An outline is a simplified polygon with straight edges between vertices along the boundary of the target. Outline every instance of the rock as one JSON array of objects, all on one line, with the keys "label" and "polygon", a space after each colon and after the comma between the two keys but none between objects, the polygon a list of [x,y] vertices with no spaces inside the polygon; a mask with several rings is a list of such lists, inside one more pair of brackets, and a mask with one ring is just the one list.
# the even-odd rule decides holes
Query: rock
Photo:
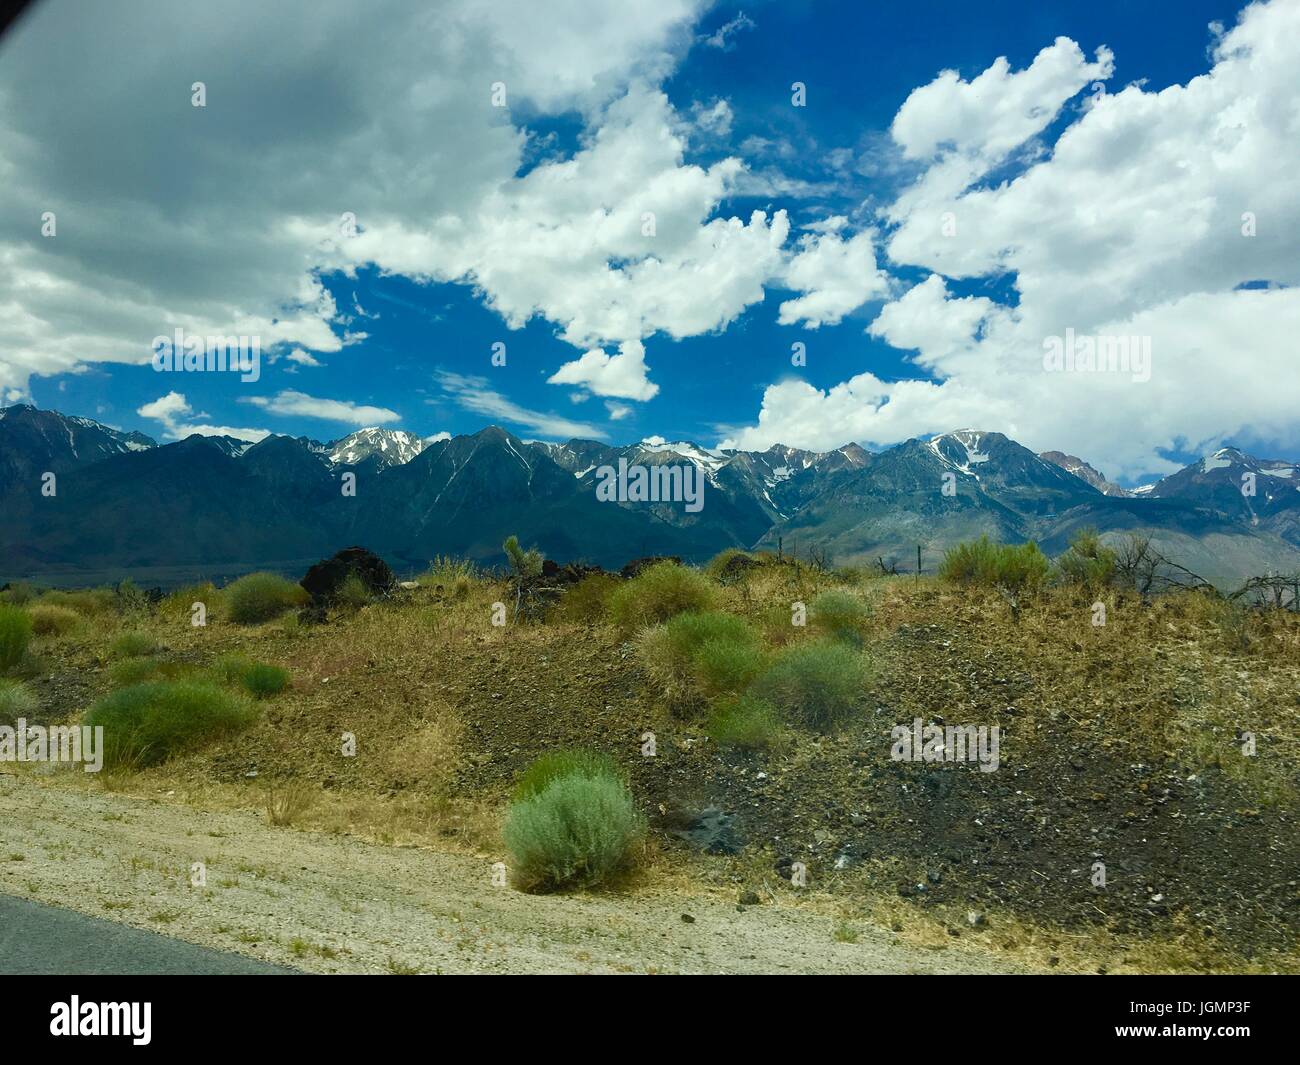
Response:
[{"label": "rock", "polygon": [[742,906],[751,906],[760,904],[761,900],[758,894],[752,890],[748,890],[741,894],[739,901]]},{"label": "rock", "polygon": [[401,581],[398,586],[404,590],[417,590],[420,586],[418,581]]},{"label": "rock", "polygon": [[695,923],[695,918],[691,915],[684,912],[681,916],[682,923],[691,924]]},{"label": "rock", "polygon": [[365,548],[354,546],[345,549],[311,567],[299,583],[308,592],[317,607],[334,603],[342,584],[352,575],[357,576],[373,595],[388,594],[396,584],[395,576],[382,558]]},{"label": "rock", "polygon": [[709,854],[736,854],[740,852],[742,843],[732,815],[726,813],[718,807],[710,806],[694,815],[686,825],[672,834]]},{"label": "rock", "polygon": [[973,928],[985,927],[988,924],[986,916],[982,913],[975,911],[969,911],[967,915],[967,924]]},{"label": "rock", "polygon": [[631,561],[624,566],[619,574],[625,579],[631,579],[637,576],[642,570],[661,562],[670,562],[678,565],[682,565],[682,559],[677,556],[648,556]]}]

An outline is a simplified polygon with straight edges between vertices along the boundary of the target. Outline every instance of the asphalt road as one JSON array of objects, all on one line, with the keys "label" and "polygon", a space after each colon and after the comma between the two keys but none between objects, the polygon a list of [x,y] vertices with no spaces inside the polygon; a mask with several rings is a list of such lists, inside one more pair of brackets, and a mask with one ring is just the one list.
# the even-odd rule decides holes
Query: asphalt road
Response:
[{"label": "asphalt road", "polygon": [[55,907],[0,894],[0,975],[221,975],[294,974],[294,970],[233,954],[204,948],[189,943]]}]

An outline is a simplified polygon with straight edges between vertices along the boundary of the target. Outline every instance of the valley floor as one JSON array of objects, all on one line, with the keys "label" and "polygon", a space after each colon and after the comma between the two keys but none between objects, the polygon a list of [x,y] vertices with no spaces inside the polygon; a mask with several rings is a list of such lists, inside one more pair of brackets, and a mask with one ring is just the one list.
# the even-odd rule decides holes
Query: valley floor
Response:
[{"label": "valley floor", "polygon": [[[733,894],[654,889],[618,894],[537,897],[495,885],[488,859],[367,843],[352,837],[271,827],[251,811],[214,811],[0,775],[0,891],[269,962],[320,973],[875,973],[896,974],[1017,972],[1011,962],[952,946],[927,948],[898,942],[886,929],[857,924],[855,943],[837,940],[835,919],[812,908],[773,902],[739,908]],[[189,886],[195,862],[205,865],[206,887]]]}]

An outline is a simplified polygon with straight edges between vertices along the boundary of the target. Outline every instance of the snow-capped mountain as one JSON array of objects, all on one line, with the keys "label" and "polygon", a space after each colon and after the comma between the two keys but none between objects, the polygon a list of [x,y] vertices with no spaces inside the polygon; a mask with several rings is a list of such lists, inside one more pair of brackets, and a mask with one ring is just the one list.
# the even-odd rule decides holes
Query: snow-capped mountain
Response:
[{"label": "snow-capped mountain", "polygon": [[[304,437],[270,436],[255,445],[230,438],[196,436],[165,445],[55,412],[23,407],[0,410],[0,553],[9,577],[77,567],[92,570],[271,562],[329,553],[343,543],[362,543],[403,564],[419,565],[439,552],[497,561],[503,539],[512,533],[556,559],[617,564],[646,554],[673,554],[699,561],[728,546],[771,547],[839,562],[914,564],[919,544],[930,572],[948,546],[984,533],[1003,541],[1037,540],[1049,554],[1062,551],[1075,531],[1090,526],[1105,534],[1143,533],[1199,575],[1231,587],[1245,575],[1300,570],[1300,463],[1256,459],[1232,447],[1221,449],[1143,491],[1106,495],[1087,463],[1055,452],[1039,456],[1000,433],[969,429],[909,441],[873,455],[854,443],[822,454],[779,444],[757,453],[651,438],[622,447],[594,441],[524,442],[498,426],[428,444],[411,433],[371,427],[327,445]],[[691,464],[704,471],[704,505],[694,512],[670,501],[605,503],[595,493],[598,468],[631,465]],[[339,494],[342,467],[357,475],[357,496]],[[58,474],[58,496],[42,497],[41,478],[46,471]]]},{"label": "snow-capped mountain", "polygon": [[336,465],[356,465],[373,458],[378,468],[383,469],[405,464],[422,452],[427,444],[418,435],[401,430],[390,430],[377,427],[364,428],[325,446],[325,453],[330,462]]},{"label": "snow-capped mountain", "polygon": [[1130,491],[1110,482],[1098,471],[1083,459],[1058,451],[1046,451],[1039,454],[1039,457],[1056,465],[1082,479],[1108,496],[1125,497],[1140,493],[1141,489]]}]

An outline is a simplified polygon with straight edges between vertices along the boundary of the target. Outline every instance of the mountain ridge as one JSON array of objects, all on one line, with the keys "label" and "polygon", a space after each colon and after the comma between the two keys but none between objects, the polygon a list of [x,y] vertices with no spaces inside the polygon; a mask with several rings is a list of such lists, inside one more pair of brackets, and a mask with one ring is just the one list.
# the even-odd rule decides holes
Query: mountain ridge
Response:
[{"label": "mountain ridge", "polygon": [[[512,532],[556,558],[616,565],[637,554],[674,554],[697,561],[730,546],[814,551],[838,562],[914,561],[918,545],[929,570],[952,543],[984,534],[999,540],[1037,539],[1049,552],[1062,550],[1073,532],[1088,525],[1107,535],[1147,534],[1209,579],[1228,584],[1248,571],[1300,569],[1300,466],[1224,448],[1163,479],[1142,494],[1109,492],[1089,464],[1059,452],[1035,453],[1001,433],[967,429],[907,441],[874,454],[853,443],[822,453],[777,444],[757,453],[653,438],[622,446],[575,438],[563,443],[524,441],[498,425],[430,443],[400,430],[364,429],[329,443],[276,434],[254,443],[198,434],[165,445],[54,411],[0,407],[0,544],[14,573],[51,568],[243,563],[327,553],[342,541],[366,543],[404,565],[453,552],[482,561],[498,559],[502,540]],[[707,504],[696,514],[673,502],[598,501],[595,492],[600,466],[617,467],[620,459],[643,466],[691,464],[702,470]],[[42,498],[39,476],[48,471],[60,478],[57,499]],[[150,548],[148,529],[178,533]]]}]

